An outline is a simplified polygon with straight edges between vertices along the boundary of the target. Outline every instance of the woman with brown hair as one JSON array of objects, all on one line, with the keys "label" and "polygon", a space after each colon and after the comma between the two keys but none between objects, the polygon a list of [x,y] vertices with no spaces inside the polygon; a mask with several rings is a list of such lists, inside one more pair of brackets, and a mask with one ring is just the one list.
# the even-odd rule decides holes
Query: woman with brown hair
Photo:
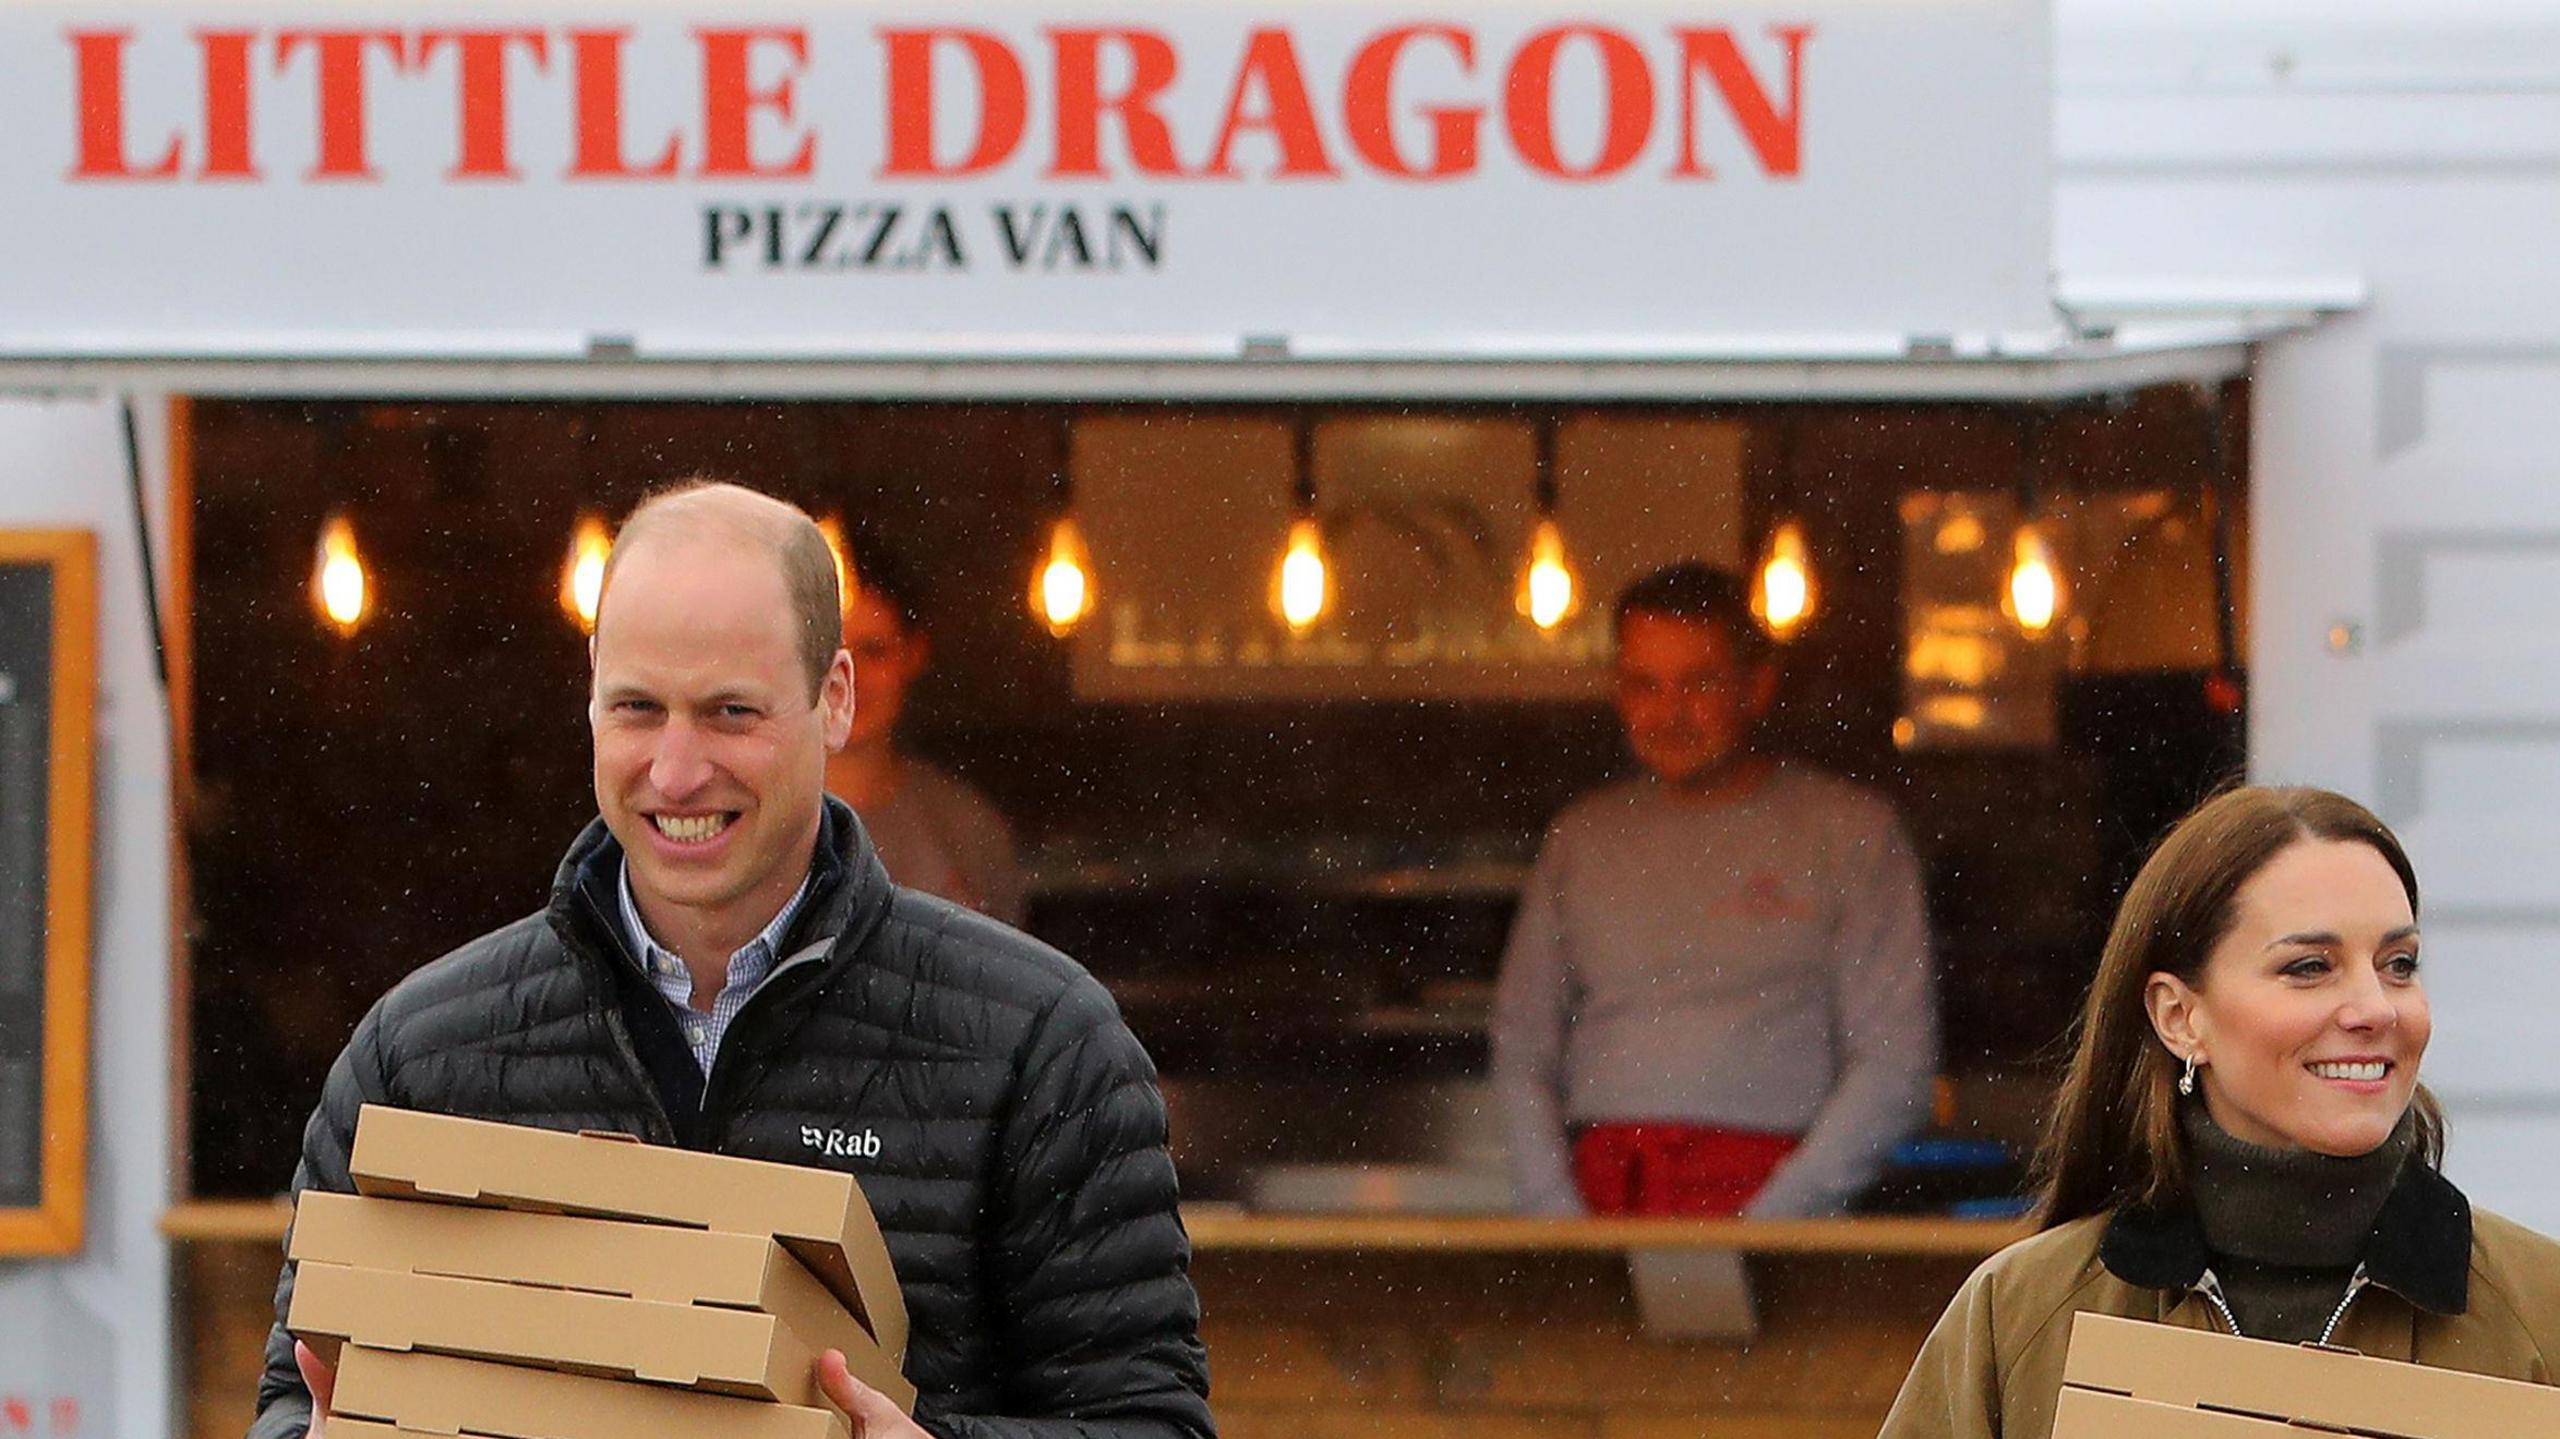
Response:
[{"label": "woman with brown hair", "polygon": [[2170,831],[2136,877],[2116,915],[2079,1027],[2076,1050],[2037,1155],[2039,1233],[1993,1256],[1969,1279],[1927,1340],[1884,1426],[1883,1439],[2049,1439],[2073,1314],[2095,1312],[2289,1342],[2323,1342],[2433,1366],[2549,1383],[2560,1346],[2560,1244],[2471,1206],[2438,1171],[2445,1143],[2443,1113],[2417,1079],[2431,1024],[2419,964],[2418,882],[2398,839],[2360,804],[2324,790],[2245,787],[2211,799]]}]

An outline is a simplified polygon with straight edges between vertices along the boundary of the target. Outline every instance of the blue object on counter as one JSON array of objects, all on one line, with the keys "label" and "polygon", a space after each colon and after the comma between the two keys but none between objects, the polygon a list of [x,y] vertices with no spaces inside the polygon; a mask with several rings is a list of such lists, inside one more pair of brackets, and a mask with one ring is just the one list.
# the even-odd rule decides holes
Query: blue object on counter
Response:
[{"label": "blue object on counter", "polygon": [[1888,1163],[1896,1167],[1923,1169],[1970,1169],[1995,1168],[2012,1162],[2013,1157],[2007,1146],[1995,1140],[1945,1138],[1922,1138],[1902,1141],[1890,1153]]},{"label": "blue object on counter", "polygon": [[1983,1220],[2004,1220],[2024,1217],[2034,1205],[2033,1197],[2021,1195],[1971,1199],[1956,1202],[1947,1211],[1952,1217]]}]

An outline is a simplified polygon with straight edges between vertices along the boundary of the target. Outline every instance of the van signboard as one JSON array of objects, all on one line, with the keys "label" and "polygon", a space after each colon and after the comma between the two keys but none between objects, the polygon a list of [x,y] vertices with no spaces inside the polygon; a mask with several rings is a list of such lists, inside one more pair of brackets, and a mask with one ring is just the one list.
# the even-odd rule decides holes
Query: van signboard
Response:
[{"label": "van signboard", "polygon": [[1854,349],[2048,330],[2048,14],[2033,0],[1800,0],[1615,6],[1599,14],[1528,0],[1454,9],[1213,3],[1128,10],[1069,3],[974,6],[502,3],[439,19],[396,4],[31,3],[0,10],[0,186],[24,216],[0,276],[0,354],[764,357],[1677,354],[1752,347]]}]

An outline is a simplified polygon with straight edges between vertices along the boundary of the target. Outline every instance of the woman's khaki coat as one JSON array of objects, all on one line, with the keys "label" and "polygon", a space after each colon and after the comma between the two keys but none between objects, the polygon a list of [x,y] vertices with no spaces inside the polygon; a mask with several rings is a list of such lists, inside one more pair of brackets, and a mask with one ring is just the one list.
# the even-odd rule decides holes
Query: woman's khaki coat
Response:
[{"label": "woman's khaki coat", "polygon": [[[2194,1287],[2204,1279],[2207,1256],[2191,1214],[2130,1210],[2073,1221],[2014,1244],[1985,1262],[1964,1285],[1927,1339],[1884,1425],[1880,1439],[2050,1439],[2073,1315],[2086,1312],[2228,1331],[2213,1303]],[[2553,1355],[2560,1354],[2560,1244],[2490,1213],[2473,1213],[2457,1189],[2422,1164],[2411,1164],[2387,1201],[2364,1260],[2370,1283],[2349,1306],[2329,1342],[2369,1354],[2449,1369],[2551,1384]]]}]

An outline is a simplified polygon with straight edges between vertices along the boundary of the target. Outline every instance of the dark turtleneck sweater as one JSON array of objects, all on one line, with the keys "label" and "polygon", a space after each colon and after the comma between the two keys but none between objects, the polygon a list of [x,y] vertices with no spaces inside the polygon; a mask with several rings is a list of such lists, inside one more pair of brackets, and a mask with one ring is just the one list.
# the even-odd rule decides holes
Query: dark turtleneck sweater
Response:
[{"label": "dark turtleneck sweater", "polygon": [[2290,1343],[2317,1341],[2346,1293],[2385,1200],[2416,1145],[2415,1115],[2406,1113],[2385,1143],[2366,1155],[2340,1158],[2307,1151],[2270,1149],[2232,1137],[2213,1122],[2200,1102],[2180,1106],[2192,1170],[2191,1189],[2215,1275],[2244,1335]]}]

